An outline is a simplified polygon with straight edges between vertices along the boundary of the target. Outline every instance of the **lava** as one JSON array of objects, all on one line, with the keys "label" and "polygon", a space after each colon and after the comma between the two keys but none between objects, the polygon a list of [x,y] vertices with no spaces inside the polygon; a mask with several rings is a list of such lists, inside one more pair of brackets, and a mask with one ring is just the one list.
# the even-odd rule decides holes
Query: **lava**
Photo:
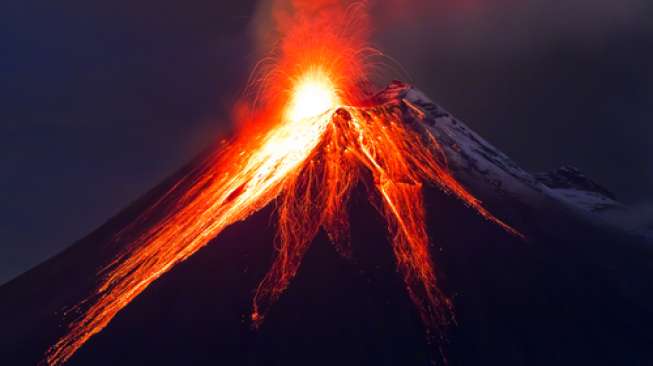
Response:
[{"label": "lava", "polygon": [[[401,107],[395,103],[361,105],[359,86],[365,75],[364,43],[346,30],[354,23],[340,14],[346,24],[338,23],[330,12],[328,17],[311,21],[299,16],[296,28],[286,34],[281,46],[281,56],[260,81],[264,104],[253,117],[254,125],[199,164],[129,226],[123,229],[115,240],[128,242],[118,255],[101,269],[99,283],[94,293],[73,310],[80,315],[70,323],[66,333],[48,350],[45,360],[50,365],[62,365],[91,337],[104,329],[114,316],[159,277],[206,245],[232,223],[246,218],[276,199],[278,203],[278,243],[276,259],[254,294],[252,320],[255,326],[260,325],[270,307],[284,291],[296,273],[309,245],[320,229],[325,230],[338,251],[345,256],[349,254],[347,200],[353,188],[362,181],[371,180],[370,200],[385,217],[398,267],[404,278],[409,296],[416,305],[428,332],[440,335],[452,318],[451,303],[438,288],[429,248],[422,194],[423,184],[434,184],[455,195],[486,218],[495,222],[513,234],[520,234],[485,210],[477,200],[449,174],[436,140],[423,123],[407,123]],[[407,105],[407,109],[420,111],[416,106]]]}]

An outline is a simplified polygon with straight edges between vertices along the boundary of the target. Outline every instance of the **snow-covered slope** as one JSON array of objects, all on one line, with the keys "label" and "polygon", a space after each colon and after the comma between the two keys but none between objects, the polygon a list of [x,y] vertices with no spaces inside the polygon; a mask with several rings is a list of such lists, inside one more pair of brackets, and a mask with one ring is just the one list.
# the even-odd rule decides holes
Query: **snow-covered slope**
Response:
[{"label": "snow-covered slope", "polygon": [[424,113],[418,117],[426,123],[439,142],[448,160],[448,166],[460,181],[473,188],[484,190],[492,189],[492,194],[511,198],[528,206],[539,206],[550,200],[560,203],[586,219],[620,228],[632,233],[641,234],[653,238],[653,214],[650,220],[642,220],[638,212],[617,201],[614,195],[606,189],[585,176],[576,168],[564,166],[550,173],[532,174],[522,169],[505,154],[478,135],[462,122],[431,100],[419,90],[407,84],[395,81],[378,96],[383,99],[401,101],[407,114]]}]

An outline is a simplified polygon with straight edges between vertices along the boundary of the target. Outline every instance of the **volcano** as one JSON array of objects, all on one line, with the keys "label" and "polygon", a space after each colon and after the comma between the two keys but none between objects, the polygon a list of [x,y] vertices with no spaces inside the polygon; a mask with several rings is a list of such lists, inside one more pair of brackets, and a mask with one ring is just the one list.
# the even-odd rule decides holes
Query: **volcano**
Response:
[{"label": "volcano", "polygon": [[[379,177],[366,176],[353,186],[348,204],[348,247],[332,246],[334,233],[322,227],[317,230],[292,281],[265,311],[265,322],[257,326],[259,313],[252,309],[252,298],[261,296],[260,283],[283,249],[276,246],[277,231],[272,220],[281,213],[274,201],[266,203],[260,210],[224,228],[220,235],[153,281],[122,308],[101,331],[88,339],[66,361],[66,365],[176,365],[180,364],[273,365],[426,365],[441,355],[450,365],[579,365],[647,364],[653,362],[653,337],[648,330],[653,326],[653,282],[651,278],[651,228],[625,227],[615,217],[628,210],[610,192],[569,166],[550,173],[530,174],[411,85],[395,81],[372,99],[365,109],[391,108],[405,124],[418,126],[432,136],[452,176],[478,201],[461,199],[461,194],[439,185],[424,185],[423,190],[430,255],[437,264],[438,289],[450,299],[452,310],[451,322],[438,337],[424,336],[431,331],[414,299],[415,288],[396,271],[398,259],[384,216],[368,199],[372,185],[380,186]],[[163,198],[178,194],[184,178],[203,165],[218,147],[212,147],[96,230],[65,251],[0,288],[0,360],[7,365],[33,365],[44,361],[46,350],[67,334],[67,325],[89,309],[88,297],[98,286],[98,271],[127,261],[121,254],[135,241],[123,230],[150,212]],[[352,110],[328,111],[327,121],[350,120]],[[227,201],[237,200],[248,188],[242,184],[228,194]],[[138,271],[140,263],[129,271]]]}]

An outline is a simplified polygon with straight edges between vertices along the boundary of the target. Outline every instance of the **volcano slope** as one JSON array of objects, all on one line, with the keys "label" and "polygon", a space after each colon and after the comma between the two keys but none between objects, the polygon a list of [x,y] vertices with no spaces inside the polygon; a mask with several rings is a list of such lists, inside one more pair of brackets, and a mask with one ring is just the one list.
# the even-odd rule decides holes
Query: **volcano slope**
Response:
[{"label": "volcano slope", "polygon": [[[617,202],[593,185],[567,179],[563,196],[556,174],[536,176],[523,171],[516,164],[414,88],[396,81],[375,98],[397,103],[410,123],[426,123],[446,154],[450,170],[491,212],[526,235],[525,241],[511,235],[436,187],[425,188],[428,228],[441,289],[453,300],[457,323],[448,330],[444,351],[450,365],[603,365],[652,363],[653,289],[650,238],[618,227],[579,203],[578,196],[602,203]],[[324,232],[317,235],[289,289],[271,309],[260,330],[252,330],[250,318],[252,295],[274,257],[273,203],[244,221],[233,224],[199,252],[156,281],[114,318],[107,328],[89,340],[67,363],[71,365],[177,365],[181,364],[268,365],[425,365],[434,360],[436,345],[428,345],[420,319],[397,272],[384,218],[368,203],[366,186],[356,187],[350,205],[352,259],[344,259],[335,252]],[[124,243],[110,241],[115,232],[133,220],[197,162],[193,162],[86,237],[58,255],[0,288],[0,363],[4,365],[33,365],[42,360],[46,349],[65,333],[66,320],[75,315],[64,311],[81,300],[95,287],[97,269],[114,257]]]}]

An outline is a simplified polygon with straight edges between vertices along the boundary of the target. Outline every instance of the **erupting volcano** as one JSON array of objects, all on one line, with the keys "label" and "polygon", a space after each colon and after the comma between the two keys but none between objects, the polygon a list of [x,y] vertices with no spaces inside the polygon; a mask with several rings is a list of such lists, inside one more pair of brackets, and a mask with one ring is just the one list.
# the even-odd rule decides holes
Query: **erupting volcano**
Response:
[{"label": "erupting volcano", "polygon": [[451,303],[437,287],[424,220],[422,189],[423,184],[434,184],[456,196],[487,219],[496,223],[514,235],[520,234],[485,210],[471,194],[449,174],[437,141],[429,131],[422,110],[406,100],[390,102],[366,93],[360,85],[367,85],[365,54],[370,52],[361,36],[361,5],[347,9],[354,16],[335,18],[330,14],[298,14],[284,36],[278,58],[260,80],[262,106],[248,114],[253,121],[233,140],[182,179],[161,199],[118,235],[119,240],[129,239],[130,244],[100,271],[101,280],[95,292],[76,309],[81,315],[70,324],[68,332],[47,352],[47,362],[55,366],[64,363],[91,337],[105,328],[115,315],[154,281],[201,248],[232,223],[246,218],[273,200],[278,201],[278,252],[272,267],[255,292],[251,318],[256,327],[262,322],[269,306],[279,298],[297,272],[308,246],[320,229],[324,229],[340,253],[346,256],[349,250],[347,200],[352,189],[360,182],[370,187],[369,198],[386,219],[398,267],[404,278],[410,297],[415,304],[429,333],[442,336],[442,331],[452,318]]},{"label": "erupting volcano", "polygon": [[[379,86],[382,54],[368,45],[369,27],[365,2],[343,7],[340,1],[294,1],[292,9],[273,14],[279,36],[271,53],[257,64],[241,100],[233,107],[235,131],[72,248],[0,288],[0,361],[11,360],[6,364],[196,364],[200,363],[305,365],[320,356],[325,364],[424,364],[454,354],[452,364],[550,365],[555,364],[626,364],[652,357],[649,339],[628,333],[636,324],[653,324],[649,285],[637,281],[649,275],[644,233],[608,226],[598,214],[622,207],[609,192],[570,167],[541,175],[530,174],[412,86],[399,81]],[[315,302],[298,292],[317,282],[312,296],[325,295]],[[323,245],[334,257],[311,255]],[[338,262],[351,266],[339,274]],[[272,234],[264,223],[272,218]]]}]

